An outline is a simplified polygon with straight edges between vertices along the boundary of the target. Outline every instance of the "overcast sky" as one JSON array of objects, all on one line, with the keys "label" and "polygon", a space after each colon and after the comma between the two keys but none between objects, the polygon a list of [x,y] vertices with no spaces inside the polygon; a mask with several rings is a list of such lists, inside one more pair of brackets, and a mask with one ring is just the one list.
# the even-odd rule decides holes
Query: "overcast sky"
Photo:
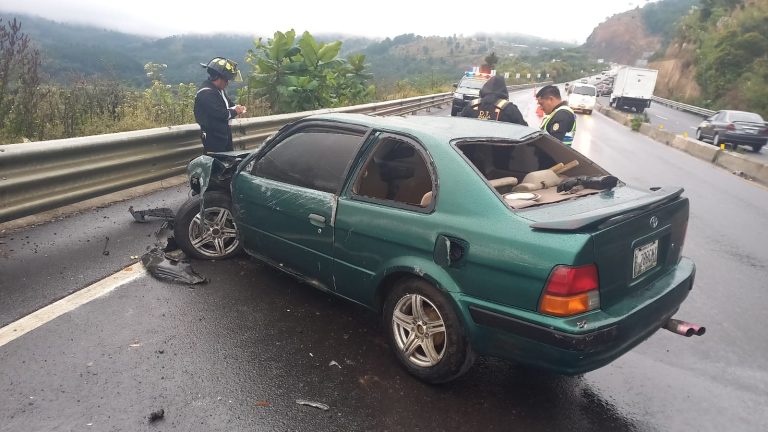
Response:
[{"label": "overcast sky", "polygon": [[313,34],[330,32],[373,37],[391,37],[405,33],[414,33],[422,36],[505,32],[528,34],[561,41],[583,43],[596,25],[612,15],[645,4],[649,0],[548,0],[531,1],[509,0],[500,2],[490,1],[416,1],[412,0],[356,1],[324,0],[252,1],[239,1],[121,0],[0,0],[0,10],[32,14],[57,21],[90,24],[125,32],[164,37],[172,35],[192,33],[232,33],[252,35],[270,35],[278,30],[283,31],[293,28],[298,32],[308,31]]}]

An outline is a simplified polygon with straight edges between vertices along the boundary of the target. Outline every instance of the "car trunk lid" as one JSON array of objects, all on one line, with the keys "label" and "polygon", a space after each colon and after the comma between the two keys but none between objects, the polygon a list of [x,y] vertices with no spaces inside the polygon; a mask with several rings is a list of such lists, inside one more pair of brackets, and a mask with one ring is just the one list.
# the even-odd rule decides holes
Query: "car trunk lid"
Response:
[{"label": "car trunk lid", "polygon": [[[530,226],[535,229],[559,232],[582,232],[592,234],[594,263],[598,266],[601,305],[604,309],[616,304],[628,295],[651,284],[677,264],[680,258],[688,220],[689,206],[687,198],[681,197],[683,188],[668,188],[647,192],[624,187],[566,202],[529,210],[519,211],[520,215],[535,222]],[[567,264],[586,264],[582,263],[562,263]]]}]

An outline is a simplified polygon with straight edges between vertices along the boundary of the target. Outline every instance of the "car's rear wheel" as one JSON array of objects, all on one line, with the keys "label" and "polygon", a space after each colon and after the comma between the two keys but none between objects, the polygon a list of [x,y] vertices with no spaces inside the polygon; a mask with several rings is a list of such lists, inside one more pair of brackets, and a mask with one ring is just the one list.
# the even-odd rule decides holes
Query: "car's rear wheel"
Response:
[{"label": "car's rear wheel", "polygon": [[712,142],[712,144],[719,147],[720,143],[720,139],[719,134],[716,133],[713,137]]},{"label": "car's rear wheel", "polygon": [[753,152],[758,153],[760,152],[763,146],[762,144],[754,144],[752,145],[751,145]]},{"label": "car's rear wheel", "polygon": [[228,194],[219,191],[205,192],[204,201],[205,209],[202,218],[200,211],[200,194],[188,199],[180,208],[174,222],[174,236],[177,243],[184,252],[195,258],[215,260],[226,259],[241,253],[242,248],[237,227],[232,216],[232,210],[231,200]]},{"label": "car's rear wheel", "polygon": [[450,381],[460,376],[470,368],[474,361],[475,355],[471,348],[466,331],[453,306],[442,292],[423,279],[411,278],[399,282],[389,293],[384,304],[384,326],[391,347],[400,362],[408,372],[422,380],[431,383],[442,383]]}]

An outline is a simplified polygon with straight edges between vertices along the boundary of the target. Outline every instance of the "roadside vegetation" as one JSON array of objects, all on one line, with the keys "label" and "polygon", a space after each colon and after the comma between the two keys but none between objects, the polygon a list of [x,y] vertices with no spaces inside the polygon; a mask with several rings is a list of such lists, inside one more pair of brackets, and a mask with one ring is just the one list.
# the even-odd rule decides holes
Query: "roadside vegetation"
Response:
[{"label": "roadside vegetation", "polygon": [[701,0],[700,6],[685,18],[679,28],[679,37],[683,43],[693,44],[698,47],[695,58],[696,72],[696,79],[706,97],[697,102],[704,106],[718,109],[725,107],[756,112],[768,119],[768,0]]}]

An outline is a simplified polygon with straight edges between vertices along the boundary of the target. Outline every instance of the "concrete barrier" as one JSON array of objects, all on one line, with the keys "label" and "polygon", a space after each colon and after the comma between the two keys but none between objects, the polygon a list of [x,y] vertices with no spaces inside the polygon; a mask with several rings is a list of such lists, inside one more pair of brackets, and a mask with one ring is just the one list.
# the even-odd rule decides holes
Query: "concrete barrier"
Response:
[{"label": "concrete barrier", "polygon": [[681,136],[677,136],[674,141],[678,145],[674,146],[700,159],[710,162],[715,162],[719,155],[724,152],[717,147],[696,140],[691,138],[685,138]]},{"label": "concrete barrier", "polygon": [[[764,163],[751,159],[737,153],[722,150],[712,145],[690,138],[674,134],[658,128],[644,122],[638,132],[660,142],[687,153],[702,160],[713,163],[730,171],[768,185],[768,166]],[[596,109],[613,120],[626,126],[631,125],[632,114],[624,113],[599,104]]]},{"label": "concrete barrier", "polygon": [[722,151],[718,151],[717,157],[715,163],[720,166],[732,172],[741,173],[746,176],[765,184],[768,184],[768,166],[762,163],[755,161],[737,153]]}]

